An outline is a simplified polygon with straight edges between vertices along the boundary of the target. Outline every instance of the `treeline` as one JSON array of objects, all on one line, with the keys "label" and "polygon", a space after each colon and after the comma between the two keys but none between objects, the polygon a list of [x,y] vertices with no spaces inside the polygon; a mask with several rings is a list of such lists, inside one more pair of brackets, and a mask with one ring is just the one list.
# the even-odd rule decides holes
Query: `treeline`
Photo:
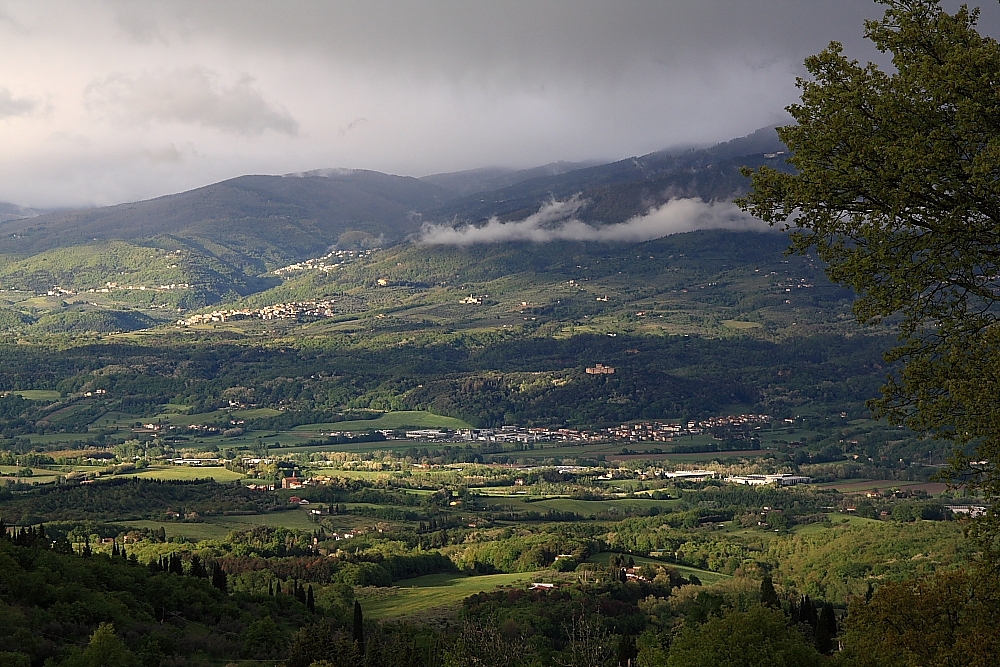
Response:
[{"label": "treeline", "polygon": [[0,515],[10,522],[28,525],[51,521],[118,521],[128,519],[163,519],[168,511],[176,512],[182,517],[192,514],[201,515],[221,514],[226,512],[259,513],[286,508],[287,503],[277,495],[249,489],[239,484],[222,484],[210,479],[190,481],[171,480],[167,481],[133,478],[102,480],[86,484],[69,483],[33,488],[29,491],[12,493],[0,490]]}]

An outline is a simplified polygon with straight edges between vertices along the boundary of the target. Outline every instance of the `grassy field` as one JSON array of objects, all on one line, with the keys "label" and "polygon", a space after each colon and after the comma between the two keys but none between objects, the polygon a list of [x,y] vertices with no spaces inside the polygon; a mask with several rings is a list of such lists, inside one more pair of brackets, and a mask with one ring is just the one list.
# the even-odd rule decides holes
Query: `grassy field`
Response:
[{"label": "grassy field", "polygon": [[163,526],[168,537],[180,536],[196,540],[222,540],[230,531],[244,529],[254,525],[263,525],[308,530],[313,530],[317,526],[310,522],[306,511],[297,509],[282,512],[254,515],[220,516],[205,517],[201,522],[190,523],[186,522],[163,522],[143,520],[137,521],[123,521],[122,525],[155,529]]},{"label": "grassy field", "polygon": [[[834,527],[846,525],[852,526],[861,526],[873,523],[879,523],[874,519],[869,519],[861,517],[848,515],[836,514],[830,514],[828,516]],[[800,526],[794,526],[790,531],[798,535],[812,535],[831,529],[822,523],[813,523]]]},{"label": "grassy field", "polygon": [[294,432],[358,431],[409,428],[446,428],[450,429],[469,428],[468,424],[457,418],[441,416],[425,411],[399,411],[385,413],[376,419],[302,425],[294,428]]},{"label": "grassy field", "polygon": [[92,438],[93,436],[86,434],[60,433],[52,434],[29,434],[22,437],[26,437],[34,444],[42,444],[65,443],[83,442]]},{"label": "grassy field", "polygon": [[55,401],[61,398],[60,392],[53,390],[20,390],[16,391],[10,392],[29,400],[46,401]]},{"label": "grassy field", "polygon": [[476,593],[493,590],[498,586],[533,582],[539,573],[515,573],[471,577],[460,574],[441,574],[424,576],[397,582],[393,589],[379,589],[379,597],[366,600],[362,598],[361,603],[366,617],[378,619],[407,617],[425,613],[434,608],[455,606],[465,598]]},{"label": "grassy field", "polygon": [[[722,580],[731,578],[730,576],[721,573],[680,565],[659,560],[640,556],[631,556],[637,565],[649,564],[658,565],[664,565],[672,568],[676,570],[686,577],[694,574],[701,580],[703,584],[710,585]],[[607,566],[613,552],[600,552],[590,557],[587,562],[596,563]],[[630,556],[623,556],[627,560]]]},{"label": "grassy field", "polygon": [[0,477],[7,479],[15,479],[20,482],[30,484],[46,484],[54,482],[62,473],[48,470],[36,467],[31,468],[33,476],[24,478],[16,478],[15,476],[19,468],[14,466],[0,466]]},{"label": "grassy field", "polygon": [[832,488],[844,493],[857,493],[877,489],[883,491],[893,488],[914,490],[919,488],[930,493],[942,493],[947,486],[942,483],[929,483],[918,481],[850,479],[818,484],[818,488]]},{"label": "grassy field", "polygon": [[134,475],[144,478],[167,480],[187,480],[211,478],[221,482],[233,481],[243,479],[243,475],[226,469],[222,467],[180,466],[163,466],[153,465]]}]

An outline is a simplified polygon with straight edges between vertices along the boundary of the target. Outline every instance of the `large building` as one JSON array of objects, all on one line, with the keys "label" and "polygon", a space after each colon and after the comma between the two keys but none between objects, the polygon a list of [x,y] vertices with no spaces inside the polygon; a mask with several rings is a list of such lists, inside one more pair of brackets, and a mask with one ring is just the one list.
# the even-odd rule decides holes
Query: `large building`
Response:
[{"label": "large building", "polygon": [[761,475],[729,476],[726,481],[733,483],[748,485],[759,485],[776,484],[780,486],[790,486],[800,484],[806,484],[811,482],[811,477],[788,474],[772,474],[770,475]]}]

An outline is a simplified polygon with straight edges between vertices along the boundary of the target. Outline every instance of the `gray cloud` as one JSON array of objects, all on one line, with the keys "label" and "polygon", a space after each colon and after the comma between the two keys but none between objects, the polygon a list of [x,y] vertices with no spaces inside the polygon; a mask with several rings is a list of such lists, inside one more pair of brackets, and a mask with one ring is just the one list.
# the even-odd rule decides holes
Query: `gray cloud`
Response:
[{"label": "gray cloud", "polygon": [[216,73],[201,67],[190,67],[163,72],[155,72],[134,76],[116,73],[88,85],[83,95],[87,108],[115,119],[141,125],[154,121],[194,124],[244,135],[260,135],[267,129],[290,135],[298,134],[299,124],[287,112],[268,103],[259,91],[252,87],[253,79],[245,76],[229,86],[222,85]]},{"label": "gray cloud", "polygon": [[[765,125],[788,121],[783,108],[798,99],[795,77],[804,75],[803,59],[839,39],[849,57],[888,64],[863,38],[863,19],[879,17],[885,7],[870,0],[425,0],[293,0],[174,0],[40,0],[0,3],[0,30],[5,52],[0,65],[0,163],[0,199],[35,207],[104,204],[157,196],[249,173],[293,173],[333,167],[361,168],[414,176],[488,166],[524,168],[561,160],[615,160],[672,147],[710,144],[743,135]],[[982,32],[1000,36],[1000,2],[983,3]],[[942,0],[951,11],[961,0]]]},{"label": "gray cloud", "polygon": [[707,202],[692,198],[673,199],[623,223],[601,226],[590,225],[578,219],[576,215],[586,202],[578,197],[563,201],[553,200],[545,204],[534,214],[520,221],[502,222],[494,218],[480,226],[425,225],[419,239],[421,243],[436,245],[466,245],[515,241],[527,241],[544,243],[558,240],[612,242],[641,242],[679,233],[705,229],[724,229],[748,231],[766,231],[771,229],[767,224],[748,215],[729,202]]},{"label": "gray cloud", "polygon": [[39,106],[37,102],[28,98],[16,98],[8,87],[0,87],[0,119],[4,119],[29,115],[35,112]]}]

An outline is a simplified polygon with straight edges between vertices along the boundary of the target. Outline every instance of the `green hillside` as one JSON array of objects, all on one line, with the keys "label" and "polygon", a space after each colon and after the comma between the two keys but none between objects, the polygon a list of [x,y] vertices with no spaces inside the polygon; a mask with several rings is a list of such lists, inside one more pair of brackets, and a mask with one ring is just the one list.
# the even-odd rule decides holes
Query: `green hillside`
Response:
[{"label": "green hillside", "polygon": [[[854,331],[849,313],[853,295],[831,284],[811,258],[783,257],[788,239],[778,234],[705,231],[671,236],[640,244],[553,243],[542,245],[516,243],[458,247],[406,244],[383,250],[334,270],[294,272],[284,284],[236,302],[232,307],[260,308],[267,305],[311,299],[330,299],[336,315],[312,325],[339,331],[388,332],[528,328],[559,336],[582,334],[695,334],[726,337],[747,335],[766,338],[809,333]],[[467,303],[470,295],[482,302]]]},{"label": "green hillside", "polygon": [[208,251],[230,261],[226,253],[277,265],[324,251],[345,232],[359,230],[396,239],[419,228],[420,223],[410,215],[412,211],[430,208],[451,197],[447,190],[415,179],[359,170],[332,170],[297,176],[244,176],[187,192],[146,201],[101,208],[52,214],[0,223],[0,253],[28,255],[51,249],[110,239],[130,240],[171,235],[194,245],[203,244]]}]

